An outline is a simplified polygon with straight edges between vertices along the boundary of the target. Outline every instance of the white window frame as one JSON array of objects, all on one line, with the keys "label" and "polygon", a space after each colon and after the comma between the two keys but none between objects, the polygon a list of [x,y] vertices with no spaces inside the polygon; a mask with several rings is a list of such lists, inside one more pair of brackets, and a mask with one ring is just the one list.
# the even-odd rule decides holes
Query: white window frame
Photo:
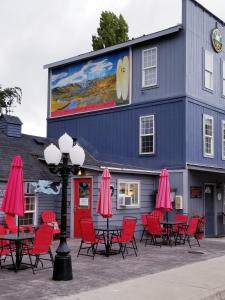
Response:
[{"label": "white window frame", "polygon": [[225,97],[225,60],[222,60],[222,96]]},{"label": "white window frame", "polygon": [[[155,154],[155,116],[153,115],[147,115],[145,116],[140,116],[139,119],[139,154],[142,155],[151,154]],[[143,118],[152,118],[153,124],[153,133],[149,134],[143,134],[141,133],[142,129],[141,124],[143,123],[141,122]],[[153,136],[153,151],[149,152],[142,152],[142,137],[144,136]]]},{"label": "white window frame", "polygon": [[[214,121],[213,117],[206,114],[203,114],[203,147],[204,157],[213,158],[214,156]],[[212,136],[208,135],[205,134],[205,130],[206,120],[208,119],[212,120]],[[211,139],[211,153],[206,153],[206,137]]]},{"label": "white window frame", "polygon": [[[140,208],[141,205],[140,200],[140,181],[136,180],[128,179],[118,179],[117,182],[117,209],[136,208]],[[121,195],[124,195],[119,193],[120,188],[120,184],[122,183],[129,184],[137,184],[138,186],[138,203],[136,204],[127,205],[122,207],[120,206],[119,201],[119,197],[121,197]],[[129,196],[128,194],[127,196]]]},{"label": "white window frame", "polygon": [[[35,198],[34,199],[34,206],[35,204],[34,210],[25,210],[24,212],[24,216],[27,213],[33,213],[34,215],[34,223],[30,226],[37,226],[37,219],[38,207],[37,202],[38,204],[37,197],[37,196],[34,191],[33,193],[31,190],[32,182],[25,182],[24,185],[24,192],[25,198],[27,197]],[[25,199],[24,200],[24,206],[25,204]]]},{"label": "white window frame", "polygon": [[[152,87],[157,85],[158,81],[157,75],[158,73],[158,52],[157,47],[151,47],[153,48],[149,48],[142,51],[142,88]],[[156,50],[156,61],[155,65],[147,66],[149,67],[144,67],[144,53],[150,51],[154,51],[152,50]],[[155,82],[153,84],[145,85],[145,70],[149,69],[153,69],[153,67],[156,71],[155,78]]]},{"label": "white window frame", "polygon": [[[203,72],[204,76],[204,88],[210,91],[213,91],[213,87],[214,83],[213,76],[214,60],[213,52],[212,54],[210,51],[206,50],[204,50],[204,68]],[[211,61],[211,66],[206,66],[206,58],[207,54],[210,57]],[[206,73],[209,74],[210,78],[210,84],[211,82],[210,86],[207,86],[206,81]]]},{"label": "white window frame", "polygon": [[222,160],[225,160],[225,120],[222,120],[221,123],[221,137],[222,153]]}]

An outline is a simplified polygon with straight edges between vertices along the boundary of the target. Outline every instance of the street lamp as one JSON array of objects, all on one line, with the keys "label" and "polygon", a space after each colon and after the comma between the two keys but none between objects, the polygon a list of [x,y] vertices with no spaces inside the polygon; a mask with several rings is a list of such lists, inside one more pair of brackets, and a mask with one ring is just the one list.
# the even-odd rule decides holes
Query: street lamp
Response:
[{"label": "street lamp", "polygon": [[[64,280],[64,281],[73,279],[71,258],[69,249],[66,240],[67,216],[67,191],[68,179],[70,172],[75,174],[79,171],[79,167],[83,165],[85,157],[85,153],[82,147],[77,144],[73,145],[73,139],[66,133],[58,139],[59,149],[53,144],[49,145],[44,151],[45,162],[49,165],[50,171],[61,176],[62,180],[62,189],[61,212],[61,221],[60,242],[56,252],[57,253],[55,257],[53,273],[53,280]],[[69,162],[69,157],[71,162]]]}]

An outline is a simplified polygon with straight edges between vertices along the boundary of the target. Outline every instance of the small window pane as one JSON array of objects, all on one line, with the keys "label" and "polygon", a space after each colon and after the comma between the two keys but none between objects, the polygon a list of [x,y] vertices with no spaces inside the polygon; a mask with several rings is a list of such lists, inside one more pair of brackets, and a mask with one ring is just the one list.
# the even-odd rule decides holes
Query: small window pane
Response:
[{"label": "small window pane", "polygon": [[213,72],[213,57],[212,53],[211,53],[207,51],[205,51],[205,69],[209,71]]}]

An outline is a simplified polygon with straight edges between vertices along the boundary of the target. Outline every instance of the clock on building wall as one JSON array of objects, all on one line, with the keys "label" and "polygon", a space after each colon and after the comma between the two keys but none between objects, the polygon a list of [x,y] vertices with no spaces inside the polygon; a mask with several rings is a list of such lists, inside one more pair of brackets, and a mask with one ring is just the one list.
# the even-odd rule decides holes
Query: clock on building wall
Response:
[{"label": "clock on building wall", "polygon": [[219,53],[220,51],[221,53],[223,45],[222,42],[222,35],[221,31],[217,28],[216,28],[212,30],[211,37],[213,47],[215,51]]}]

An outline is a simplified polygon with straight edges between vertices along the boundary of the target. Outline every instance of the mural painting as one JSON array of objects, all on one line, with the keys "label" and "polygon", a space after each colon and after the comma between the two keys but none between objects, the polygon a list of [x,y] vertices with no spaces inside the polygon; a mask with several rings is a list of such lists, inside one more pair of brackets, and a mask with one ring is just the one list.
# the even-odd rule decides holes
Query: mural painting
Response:
[{"label": "mural painting", "polygon": [[63,67],[52,69],[51,78],[51,109],[50,116],[55,117],[68,115],[85,112],[114,107],[122,105],[129,104],[129,83],[130,79],[129,56],[129,50],[125,50],[111,55],[107,55],[88,61],[70,64]]}]

